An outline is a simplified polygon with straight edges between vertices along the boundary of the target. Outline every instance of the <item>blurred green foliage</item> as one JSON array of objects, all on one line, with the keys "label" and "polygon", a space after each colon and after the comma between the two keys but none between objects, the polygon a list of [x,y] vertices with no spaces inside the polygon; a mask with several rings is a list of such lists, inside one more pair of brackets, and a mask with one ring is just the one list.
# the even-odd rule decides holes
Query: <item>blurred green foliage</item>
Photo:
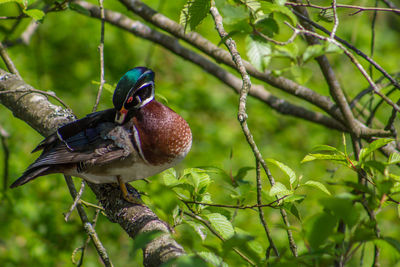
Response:
[{"label": "blurred green foliage", "polygon": [[[250,209],[240,210],[192,204],[185,206],[181,200],[234,205],[251,205],[256,203],[255,160],[236,119],[238,97],[232,90],[198,67],[149,42],[106,24],[105,37],[105,80],[113,86],[127,70],[136,66],[145,65],[156,71],[156,96],[184,117],[190,124],[194,137],[192,150],[186,159],[177,168],[151,178],[151,182],[137,181],[132,184],[143,193],[144,202],[162,219],[175,226],[175,237],[188,253],[197,253],[198,257],[178,259],[181,264],[204,264],[204,260],[213,265],[246,266],[245,262],[231,248],[238,247],[255,262],[264,265],[265,252],[269,244],[256,211]],[[377,216],[382,236],[387,239],[376,240],[371,223],[361,205],[356,203],[351,190],[367,190],[357,187],[357,175],[351,164],[370,173],[377,185],[376,192],[366,192],[371,202],[378,203],[386,194],[396,196],[399,180],[393,163],[375,153],[377,163],[370,162],[372,150],[363,152],[364,156],[360,162],[348,162],[355,155],[345,152],[341,134],[317,125],[278,114],[259,101],[248,98],[249,125],[264,156],[271,159],[268,163],[278,184],[271,189],[266,176],[262,174],[263,204],[274,201],[274,196],[289,196],[282,204],[289,213],[289,219],[300,256],[297,262],[291,257],[285,228],[278,209],[264,207],[265,217],[285,266],[310,263],[322,266],[333,264],[336,243],[343,240],[362,245],[349,262],[348,266],[370,266],[373,259],[373,245],[378,244],[381,249],[381,266],[400,266],[398,208],[393,204],[383,203]],[[39,26],[29,45],[14,45],[7,50],[24,80],[38,89],[53,91],[70,106],[78,118],[90,113],[96,97],[100,73],[98,48],[100,37],[100,21],[89,18],[70,9],[43,15],[38,10],[55,1],[22,1],[20,6],[13,2],[0,1],[0,16],[17,16],[22,12],[39,21]],[[70,266],[73,250],[83,245],[86,236],[76,211],[66,223],[63,214],[68,211],[72,201],[61,175],[48,175],[12,191],[2,187],[0,206],[0,261],[2,266]],[[226,27],[238,43],[239,51],[261,70],[266,68],[304,84],[324,95],[329,95],[328,88],[312,58],[327,52],[327,45],[308,47],[300,41],[283,48],[273,47],[268,43],[257,43],[257,37],[247,35],[251,29],[249,23],[267,35],[283,41],[290,37],[292,31],[283,24],[284,19],[296,24],[296,18],[282,5],[283,1],[262,1],[263,11],[270,10],[274,15],[262,16],[254,6],[245,6],[238,1],[217,1]],[[0,125],[9,133],[10,169],[7,185],[17,178],[35,158],[30,152],[42,138],[25,123],[17,119],[5,107],[0,106]],[[141,248],[143,240],[133,242],[120,227],[100,215],[96,229],[115,266],[139,265],[142,261]],[[400,41],[398,26],[393,26],[396,19],[378,16],[374,57],[389,72],[398,71],[398,45]],[[369,51],[370,39],[370,12],[348,17],[349,10],[340,10],[340,24],[338,34],[363,51]],[[334,54],[329,56],[340,80],[350,98],[368,84],[343,55]],[[187,30],[194,29],[216,44],[220,41],[210,16],[199,11],[199,17],[191,16]],[[150,0],[146,3],[176,21],[183,20],[181,12],[187,1]],[[0,20],[0,40],[16,40],[32,20],[29,16],[17,23],[13,20]],[[202,216],[227,242],[222,242],[201,223],[183,213],[188,207]],[[99,258],[90,245],[84,256],[84,266],[100,266]],[[117,1],[105,1],[105,7],[130,15],[128,11]],[[112,107],[110,91],[104,90],[99,110]],[[349,227],[348,236],[341,235],[336,230],[340,218]],[[96,198],[87,189],[82,199],[96,204]],[[376,114],[378,118],[385,120],[390,109],[385,107]],[[275,94],[298,102],[295,98],[267,86]],[[257,55],[261,51],[273,51],[272,56],[261,60]],[[314,147],[325,143],[324,153],[311,153]],[[329,28],[333,24],[326,19],[319,22]],[[195,12],[199,7],[193,4],[186,9]],[[374,1],[369,0],[361,3],[373,7]],[[318,11],[310,10],[312,17],[318,17]],[[1,163],[5,154],[1,149],[0,157]],[[318,1],[322,4],[330,5],[330,1]],[[88,213],[92,216],[95,210],[88,208]],[[4,63],[0,60],[0,68],[6,69]],[[200,6],[209,1],[197,1]],[[359,1],[342,1],[351,4]],[[312,163],[300,163],[317,160]]]}]

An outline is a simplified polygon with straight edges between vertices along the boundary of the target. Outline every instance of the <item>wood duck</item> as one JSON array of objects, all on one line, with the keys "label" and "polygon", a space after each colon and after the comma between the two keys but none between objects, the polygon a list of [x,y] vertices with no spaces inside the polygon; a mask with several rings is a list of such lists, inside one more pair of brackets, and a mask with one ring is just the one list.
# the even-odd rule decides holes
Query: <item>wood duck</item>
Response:
[{"label": "wood duck", "polygon": [[9,187],[13,188],[22,185],[38,177],[53,173],[62,173],[73,176],[77,176],[93,183],[119,183],[125,199],[134,203],[138,202],[127,191],[125,183],[154,175],[177,164],[185,157],[191,148],[192,138],[190,127],[184,119],[172,110],[154,99],[154,72],[146,67],[137,67],[128,71],[119,81],[114,92],[113,99],[114,108],[89,114],[83,118],[72,122],[61,127],[53,134],[44,139],[32,152],[43,150],[39,158],[27,168],[23,175]]}]

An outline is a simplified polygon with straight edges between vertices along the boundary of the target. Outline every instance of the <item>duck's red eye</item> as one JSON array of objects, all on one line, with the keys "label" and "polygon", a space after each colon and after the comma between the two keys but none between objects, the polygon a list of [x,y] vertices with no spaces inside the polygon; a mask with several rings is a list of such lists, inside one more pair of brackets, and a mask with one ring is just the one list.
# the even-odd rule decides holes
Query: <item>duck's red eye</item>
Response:
[{"label": "duck's red eye", "polygon": [[133,101],[133,97],[132,96],[128,98],[126,102],[127,103],[129,103]]}]

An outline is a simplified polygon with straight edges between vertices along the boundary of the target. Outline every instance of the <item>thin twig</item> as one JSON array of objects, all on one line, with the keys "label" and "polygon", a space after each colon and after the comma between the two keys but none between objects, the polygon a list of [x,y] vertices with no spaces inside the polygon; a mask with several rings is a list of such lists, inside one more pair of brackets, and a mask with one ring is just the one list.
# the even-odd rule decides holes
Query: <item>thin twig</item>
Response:
[{"label": "thin twig", "polygon": [[100,43],[98,47],[100,56],[100,83],[97,95],[95,104],[92,110],[92,113],[96,111],[99,104],[104,85],[105,81],[104,76],[104,36],[105,20],[105,16],[103,2],[105,0],[99,0],[99,4],[101,17],[101,34]]},{"label": "thin twig", "polygon": [[339,19],[337,13],[337,5],[336,0],[332,0],[332,7],[334,19],[334,25],[333,27],[330,35],[331,39],[334,39],[339,23]]},{"label": "thin twig", "polygon": [[11,73],[15,74],[20,78],[22,79],[18,71],[13,62],[9,56],[7,52],[5,47],[3,45],[1,41],[0,44],[0,55],[2,58],[4,62],[7,67],[7,68]]},{"label": "thin twig", "polygon": [[[383,94],[380,92],[378,88],[374,82],[365,70],[364,68],[358,61],[350,51],[340,43],[335,40],[318,34],[301,28],[300,32],[304,34],[313,36],[321,40],[323,40],[331,43],[339,47],[353,63],[365,78],[371,86],[373,89],[374,93],[381,97],[385,102],[391,106],[398,112],[400,111],[400,107],[395,103]],[[289,23],[286,24],[294,30],[294,28]]]},{"label": "thin twig", "polygon": [[[260,152],[256,144],[248,126],[247,121],[248,116],[246,112],[246,106],[247,96],[250,90],[251,86],[250,76],[248,74],[241,57],[236,47],[235,41],[230,37],[223,27],[222,18],[218,10],[215,6],[215,2],[212,0],[210,11],[213,17],[215,24],[217,30],[220,36],[221,40],[224,40],[224,44],[228,49],[230,53],[235,64],[237,70],[240,74],[242,78],[242,87],[240,91],[238,114],[238,119],[241,126],[244,134],[250,146],[257,161],[260,162],[272,186],[276,183]],[[281,214],[284,222],[287,227],[287,232],[291,250],[293,255],[297,258],[297,247],[294,241],[291,230],[289,228],[286,211],[282,209],[280,209]]]},{"label": "thin twig", "polygon": [[[363,58],[371,64],[379,71],[395,86],[399,89],[400,89],[400,85],[395,78],[394,78],[387,72],[376,62],[373,60],[363,52],[345,40],[337,36],[335,36],[335,40],[336,40],[355,52],[355,53]],[[293,13],[300,18],[300,19],[305,21],[314,27],[329,35],[330,35],[330,31],[318,24],[313,21],[307,17],[295,10],[293,10]]]},{"label": "thin twig", "polygon": [[[273,241],[272,236],[264,216],[264,212],[261,206],[262,204],[262,187],[261,176],[260,167],[261,167],[260,163],[257,159],[256,162],[256,173],[257,193],[257,200],[259,217],[262,224],[268,240],[270,245],[268,248],[269,250],[271,247],[277,257],[280,257],[280,254],[274,242]],[[265,252],[269,256],[265,259],[268,260],[270,253]]]},{"label": "thin twig", "polygon": [[85,186],[85,182],[82,179],[81,183],[81,186],[79,191],[74,200],[74,201],[69,210],[65,215],[64,218],[66,222],[68,221],[69,217],[76,206],[79,202],[84,190]]},{"label": "thin twig", "polygon": [[[223,204],[207,203],[195,201],[187,201],[181,200],[185,203],[190,204],[195,204],[207,206],[220,207],[226,208],[243,209],[251,209],[263,207],[268,207],[275,208],[279,207],[279,202],[289,196],[287,195],[285,195],[267,204],[262,204],[244,205],[246,206],[240,205],[233,205]],[[272,204],[277,204],[275,205]]]},{"label": "thin twig", "polygon": [[[199,216],[191,212],[188,212],[184,211],[184,214],[190,217],[199,221],[205,225],[211,232],[223,242],[225,242],[225,239],[212,227],[211,223]],[[256,266],[256,264],[250,259],[245,255],[238,249],[234,247],[233,250],[241,257],[251,265],[254,266]]]},{"label": "thin twig", "polygon": [[[356,13],[352,13],[352,15],[365,11],[387,11],[391,12],[400,13],[400,9],[390,8],[367,7],[352,5],[341,4],[337,4],[336,7],[339,8],[357,9]],[[320,6],[308,3],[300,3],[286,2],[285,5],[292,6],[298,6],[309,7],[324,10],[332,9],[334,7],[330,6]]]},{"label": "thin twig", "polygon": [[3,152],[4,150],[4,154],[3,165],[4,165],[3,172],[3,192],[5,192],[6,191],[8,187],[9,169],[9,160],[10,152],[7,139],[11,136],[9,134],[0,124],[0,136]]},{"label": "thin twig", "polygon": [[[114,266],[108,256],[108,253],[99,239],[97,234],[93,226],[89,221],[85,211],[81,204],[77,203],[76,207],[79,215],[81,219],[85,230],[92,240],[95,247],[101,259],[105,266],[110,267]],[[76,190],[73,182],[71,176],[65,175],[64,176],[67,184],[71,195],[74,200],[76,199],[78,194]]]}]

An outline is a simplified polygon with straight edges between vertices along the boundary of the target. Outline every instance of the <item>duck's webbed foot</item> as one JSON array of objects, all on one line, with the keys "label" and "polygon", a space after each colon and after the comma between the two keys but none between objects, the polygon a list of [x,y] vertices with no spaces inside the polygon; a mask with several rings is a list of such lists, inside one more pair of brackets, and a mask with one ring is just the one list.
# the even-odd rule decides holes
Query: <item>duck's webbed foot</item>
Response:
[{"label": "duck's webbed foot", "polygon": [[144,204],[140,197],[140,194],[136,191],[134,191],[128,192],[128,190],[125,183],[123,181],[120,176],[117,176],[118,183],[122,192],[122,194],[125,200],[131,203],[139,205],[143,205]]}]

